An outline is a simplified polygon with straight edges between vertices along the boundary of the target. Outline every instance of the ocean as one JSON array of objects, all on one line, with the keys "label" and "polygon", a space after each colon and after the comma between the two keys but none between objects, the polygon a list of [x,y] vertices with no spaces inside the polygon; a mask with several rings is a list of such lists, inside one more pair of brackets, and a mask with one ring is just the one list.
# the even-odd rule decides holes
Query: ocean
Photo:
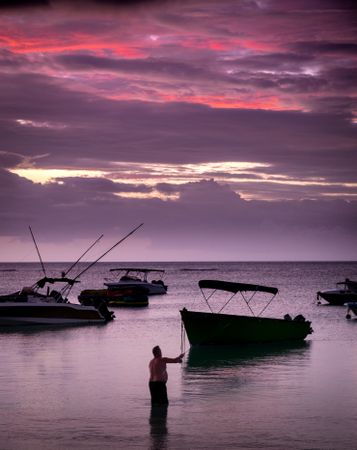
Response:
[{"label": "ocean", "polygon": [[[168,295],[152,296],[148,308],[116,308],[116,320],[105,325],[66,327],[30,327],[26,329],[0,330],[1,357],[0,376],[0,450],[57,449],[265,449],[355,449],[357,440],[357,319],[347,320],[345,306],[317,305],[315,292],[335,287],[335,283],[346,278],[357,279],[357,262],[222,262],[166,263],[145,263],[144,267],[165,268],[165,281],[168,286]],[[217,279],[278,287],[279,293],[265,313],[274,317],[302,314],[311,321],[314,332],[299,344],[260,344],[235,347],[190,348],[187,339],[183,339],[179,310],[183,308],[204,308],[197,283],[201,279]],[[183,364],[168,364],[168,392],[170,403],[168,409],[151,407],[148,386],[148,365],[154,345],[160,345],[165,356],[176,357],[185,349]],[[39,263],[6,264],[0,265],[0,294],[10,293],[33,283],[43,275]],[[71,293],[70,300],[77,303],[77,296],[82,289],[101,288],[110,268],[144,264],[122,263],[99,263],[86,272]],[[53,263],[45,265],[48,275],[58,275],[71,264]],[[82,263],[74,270],[73,276],[88,264]]]}]

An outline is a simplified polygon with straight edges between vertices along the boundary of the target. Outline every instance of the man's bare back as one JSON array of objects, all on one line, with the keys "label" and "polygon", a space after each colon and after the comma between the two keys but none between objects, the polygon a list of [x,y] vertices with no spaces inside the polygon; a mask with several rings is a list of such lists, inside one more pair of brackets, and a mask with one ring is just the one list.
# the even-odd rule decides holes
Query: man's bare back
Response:
[{"label": "man's bare back", "polygon": [[166,369],[166,363],[165,358],[161,357],[156,357],[151,360],[149,364],[150,376],[150,381],[158,381],[167,382],[168,376]]},{"label": "man's bare back", "polygon": [[[177,358],[172,358],[162,357],[161,350],[157,345],[153,350],[154,358],[150,361],[149,366],[150,375],[149,384],[150,390],[152,397],[152,402],[156,403],[155,402],[155,397],[158,395],[154,392],[158,389],[163,390],[159,395],[165,399],[163,400],[159,398],[158,403],[168,403],[166,389],[166,383],[168,379],[168,376],[166,368],[166,363],[181,363],[184,355],[182,352]],[[160,384],[164,387],[161,388],[156,386]]]},{"label": "man's bare back", "polygon": [[160,381],[167,382],[168,376],[166,368],[166,363],[181,363],[184,355],[183,353],[176,358],[170,358],[159,356],[154,357],[149,363],[150,377],[150,381]]}]

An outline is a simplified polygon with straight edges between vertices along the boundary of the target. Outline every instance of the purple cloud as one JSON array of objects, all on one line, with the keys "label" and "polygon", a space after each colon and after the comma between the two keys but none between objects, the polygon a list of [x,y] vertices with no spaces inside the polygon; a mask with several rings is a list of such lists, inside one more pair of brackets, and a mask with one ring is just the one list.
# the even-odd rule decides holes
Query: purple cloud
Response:
[{"label": "purple cloud", "polygon": [[[143,259],[246,259],[253,252],[252,259],[354,258],[357,186],[355,171],[357,165],[356,90],[357,69],[355,19],[356,2],[334,0],[236,1],[81,1],[53,1],[5,2],[1,6],[12,11],[0,16],[0,205],[0,238],[6,257],[13,258],[7,238],[27,240],[27,225],[34,225],[50,250],[55,241],[60,255],[77,256],[75,243],[105,232],[109,240],[138,223],[145,222],[145,233],[132,243]],[[36,178],[36,169],[51,180],[44,185],[30,181],[23,176]]]}]

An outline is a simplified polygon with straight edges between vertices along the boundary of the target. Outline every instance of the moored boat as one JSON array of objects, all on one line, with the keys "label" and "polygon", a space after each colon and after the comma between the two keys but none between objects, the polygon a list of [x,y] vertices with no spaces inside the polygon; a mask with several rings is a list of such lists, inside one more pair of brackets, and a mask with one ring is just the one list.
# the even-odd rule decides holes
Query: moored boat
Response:
[{"label": "moored boat", "polygon": [[[105,302],[98,302],[89,306],[84,306],[68,302],[67,296],[76,280],[65,278],[58,278],[44,277],[38,281],[31,287],[25,287],[20,291],[10,294],[0,296],[0,326],[44,325],[60,325],[85,324],[106,323],[114,318],[114,314],[109,311]],[[62,284],[63,286],[61,290],[50,289],[50,286],[55,284]]]},{"label": "moored boat", "polygon": [[109,287],[106,289],[96,289],[98,290],[91,289],[83,290],[78,297],[79,302],[83,305],[90,305],[97,301],[104,301],[108,306],[115,307],[143,307],[148,306],[149,302],[146,288],[139,286],[120,286],[116,287]]},{"label": "moored boat", "polygon": [[335,289],[320,291],[317,292],[317,300],[320,305],[320,298],[324,299],[327,302],[332,305],[337,305],[341,306],[348,302],[357,302],[357,281],[352,281],[347,278],[344,281],[336,283],[336,287]]},{"label": "moored boat", "polygon": [[98,305],[98,307],[92,306],[85,306],[69,303],[47,303],[37,300],[33,302],[5,302],[0,304],[0,327],[9,326],[40,325],[69,325],[92,324],[103,324],[113,319],[113,314],[109,312],[105,305]]},{"label": "moored boat", "polygon": [[[165,272],[164,270],[160,269],[132,268],[114,268],[109,271],[114,275],[114,278],[107,278],[104,284],[108,288],[131,287],[141,287],[146,289],[148,295],[162,295],[167,293],[167,285],[163,282],[162,278]],[[159,277],[156,279],[149,279],[149,275],[154,273]]]},{"label": "moored boat", "polygon": [[[271,342],[304,340],[308,334],[312,333],[311,322],[306,320],[301,314],[292,319],[288,314],[283,318],[273,318],[260,316],[278,292],[277,288],[257,285],[238,283],[216,280],[200,280],[199,285],[204,299],[210,310],[210,312],[190,311],[185,308],[180,311],[182,321],[189,341],[191,345],[226,345],[259,342]],[[221,312],[238,292],[251,312],[251,315],[241,315],[225,314]],[[260,312],[256,315],[249,304],[252,298],[258,292],[273,294],[271,299]],[[218,312],[213,311],[208,301],[216,291],[230,293],[230,297]],[[249,299],[245,298],[246,293],[252,293]],[[209,295],[204,295],[208,289]]]}]

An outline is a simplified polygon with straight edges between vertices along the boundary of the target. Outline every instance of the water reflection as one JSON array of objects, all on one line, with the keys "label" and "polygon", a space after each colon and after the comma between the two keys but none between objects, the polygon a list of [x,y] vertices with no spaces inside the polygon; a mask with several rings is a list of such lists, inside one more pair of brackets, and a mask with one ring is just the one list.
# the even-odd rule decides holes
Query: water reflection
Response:
[{"label": "water reflection", "polygon": [[308,363],[310,343],[304,341],[297,343],[253,344],[241,346],[218,346],[192,347],[189,351],[183,377],[183,389],[186,396],[201,401],[205,401],[210,398],[220,398],[227,395],[233,395],[241,390],[243,386],[263,380],[264,383],[277,378],[289,380],[294,376]]},{"label": "water reflection", "polygon": [[191,347],[188,354],[186,370],[198,368],[206,369],[213,368],[221,368],[240,365],[255,364],[266,361],[270,361],[274,358],[280,358],[289,356],[302,357],[311,344],[307,341],[295,343],[253,344],[238,346],[203,346]]},{"label": "water reflection", "polygon": [[150,436],[151,440],[150,445],[150,449],[154,450],[167,448],[167,436],[168,432],[167,423],[167,417],[168,405],[163,405],[161,406],[152,406],[151,409],[149,422],[150,424]]},{"label": "water reflection", "polygon": [[0,335],[20,334],[27,335],[31,335],[51,333],[55,332],[56,334],[63,333],[68,333],[69,329],[71,331],[79,329],[87,329],[91,328],[98,329],[104,329],[111,325],[107,323],[84,323],[82,324],[65,324],[57,325],[51,324],[39,325],[33,324],[29,325],[7,326],[0,326]]}]

